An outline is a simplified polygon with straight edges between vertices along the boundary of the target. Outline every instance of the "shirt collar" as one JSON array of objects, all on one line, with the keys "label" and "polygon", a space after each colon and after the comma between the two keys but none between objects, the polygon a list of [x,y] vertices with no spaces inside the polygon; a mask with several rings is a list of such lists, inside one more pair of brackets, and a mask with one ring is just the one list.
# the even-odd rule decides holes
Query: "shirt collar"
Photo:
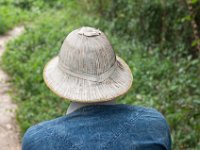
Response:
[{"label": "shirt collar", "polygon": [[71,102],[67,110],[66,114],[69,114],[82,107],[92,105],[115,105],[116,104],[116,100],[114,99],[106,102],[91,103],[83,103]]}]

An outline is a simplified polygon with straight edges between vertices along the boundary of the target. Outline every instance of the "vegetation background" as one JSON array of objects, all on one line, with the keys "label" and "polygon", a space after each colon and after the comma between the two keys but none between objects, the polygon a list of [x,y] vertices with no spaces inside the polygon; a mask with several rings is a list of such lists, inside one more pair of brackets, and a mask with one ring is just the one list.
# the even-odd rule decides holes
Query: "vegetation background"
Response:
[{"label": "vegetation background", "polygon": [[69,103],[56,96],[46,87],[42,78],[42,74],[43,68],[50,58],[57,54],[64,39],[69,32],[81,26],[92,26],[99,28],[107,34],[116,52],[120,56],[129,64],[133,74],[134,80],[132,88],[128,94],[118,99],[119,103],[123,103],[135,105],[141,105],[155,108],[162,112],[170,125],[173,145],[173,149],[190,150],[200,150],[200,61],[199,57],[200,49],[200,0],[114,0],[67,0],[0,0],[0,34],[4,34],[10,29],[17,25],[22,24],[25,26],[25,33],[17,39],[8,43],[6,51],[3,56],[2,67],[9,73],[12,78],[14,92],[11,92],[19,107],[17,115],[18,122],[21,128],[22,136],[28,127],[39,122],[57,117],[65,114],[68,104]]}]

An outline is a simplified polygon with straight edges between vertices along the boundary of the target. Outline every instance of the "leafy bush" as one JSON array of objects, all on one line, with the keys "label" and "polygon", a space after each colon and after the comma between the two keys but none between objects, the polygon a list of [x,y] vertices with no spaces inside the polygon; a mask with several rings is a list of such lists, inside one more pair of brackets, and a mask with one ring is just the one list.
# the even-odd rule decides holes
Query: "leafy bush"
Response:
[{"label": "leafy bush", "polygon": [[127,38],[132,39],[137,39],[142,41],[148,51],[152,50],[159,47],[159,54],[169,57],[175,57],[179,56],[183,57],[192,54],[195,58],[197,54],[195,47],[191,46],[194,39],[195,41],[191,24],[193,17],[196,22],[197,26],[197,30],[200,31],[200,24],[199,19],[200,9],[200,0],[193,0],[193,16],[189,13],[188,8],[188,3],[184,0],[171,0],[167,1],[163,0],[156,0],[152,1],[146,0],[133,0],[135,1],[129,0],[126,1],[122,0],[104,0],[106,1],[99,0],[95,1],[89,0],[83,0],[82,2],[83,10],[87,10],[90,14],[98,14],[102,18],[110,22],[109,26],[112,30],[114,32],[120,36],[127,34]]},{"label": "leafy bush", "polygon": [[1,0],[0,4],[5,5],[12,5],[18,8],[25,9],[25,10],[29,10],[38,9],[38,10],[43,9],[50,8],[48,7],[55,8],[62,8],[67,5],[64,4],[71,3],[70,1],[66,2],[65,0],[55,0],[57,1],[53,0]]},{"label": "leafy bush", "polygon": [[27,12],[23,11],[22,10],[11,5],[7,6],[1,6],[0,4],[0,34],[3,34],[7,32],[7,31],[15,26],[23,21],[28,19]]},{"label": "leafy bush", "polygon": [[[187,46],[180,40],[176,48],[169,46],[164,47],[167,52],[163,51],[162,46],[153,46],[149,49],[146,41],[154,39],[146,37],[136,38],[133,35],[134,32],[125,31],[126,24],[131,17],[124,22],[120,19],[120,15],[123,19],[123,13],[119,12],[117,14],[118,18],[113,17],[111,22],[104,18],[97,12],[92,15],[85,14],[83,10],[87,7],[80,2],[82,9],[73,0],[67,4],[66,9],[50,9],[38,17],[31,24],[26,30],[25,34],[20,37],[16,40],[9,43],[6,51],[3,57],[3,68],[12,76],[12,80],[15,86],[16,97],[14,95],[19,107],[17,117],[23,133],[30,126],[41,121],[57,117],[65,113],[68,103],[63,101],[47,89],[42,78],[42,72],[44,66],[50,58],[57,54],[66,35],[72,30],[84,25],[93,26],[101,29],[107,34],[117,54],[123,58],[129,65],[132,70],[134,78],[133,86],[127,95],[125,95],[118,99],[119,103],[123,103],[135,105],[142,105],[156,108],[164,114],[170,125],[173,143],[173,149],[199,149],[200,145],[199,141],[200,137],[200,114],[199,110],[200,102],[200,89],[199,91],[200,81],[198,76],[200,73],[200,58],[194,59],[191,54],[186,52]],[[145,6],[145,10],[149,9],[155,11],[161,11],[159,7],[152,4],[153,5]],[[94,4],[93,11],[102,9],[106,11],[110,10],[105,2],[106,7],[99,8]],[[151,31],[158,34],[156,27]],[[151,24],[150,19],[145,22]],[[115,7],[127,6],[124,4]],[[123,23],[118,27],[117,26],[119,22]],[[133,24],[134,29],[139,27]],[[155,19],[151,26],[157,22]],[[125,3],[122,1],[117,1],[121,3]],[[136,29],[132,31],[138,31]],[[129,5],[128,7],[133,7]]]},{"label": "leafy bush", "polygon": [[42,12],[46,11],[50,7],[59,9],[64,7],[66,5],[64,0],[53,1],[45,0],[2,0],[0,2],[0,34],[4,34],[9,30],[15,26],[23,22],[24,24],[26,20],[27,21],[31,21],[35,19],[34,18],[40,15],[42,15]]}]

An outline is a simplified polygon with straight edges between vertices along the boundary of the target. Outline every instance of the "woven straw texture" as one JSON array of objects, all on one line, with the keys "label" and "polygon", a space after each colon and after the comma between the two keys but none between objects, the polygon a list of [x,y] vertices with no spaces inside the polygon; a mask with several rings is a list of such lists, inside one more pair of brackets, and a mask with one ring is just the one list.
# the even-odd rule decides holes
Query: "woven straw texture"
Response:
[{"label": "woven straw texture", "polygon": [[126,63],[119,57],[115,55],[114,51],[110,43],[104,33],[96,29],[89,27],[83,27],[73,31],[67,36],[62,45],[59,54],[48,62],[44,69],[43,76],[44,80],[47,85],[53,92],[59,96],[67,99],[71,101],[87,103],[108,101],[126,93],[131,86],[133,78],[130,69]]}]

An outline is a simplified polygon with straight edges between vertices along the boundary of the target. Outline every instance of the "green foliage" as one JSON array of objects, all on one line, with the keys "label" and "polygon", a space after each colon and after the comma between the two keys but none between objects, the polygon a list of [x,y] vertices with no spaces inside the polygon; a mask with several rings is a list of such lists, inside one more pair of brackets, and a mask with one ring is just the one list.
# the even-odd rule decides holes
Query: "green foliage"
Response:
[{"label": "green foliage", "polygon": [[67,33],[72,30],[75,26],[75,24],[72,26],[68,20],[71,17],[66,17],[63,13],[67,14],[67,12],[57,12],[49,11],[48,13],[44,14],[40,17],[34,22],[33,21],[32,27],[26,27],[26,33],[14,42],[9,43],[8,49],[4,55],[3,60],[5,69],[12,75],[14,84],[15,84],[17,96],[16,97],[18,104],[19,102],[18,120],[20,123],[22,131],[23,132],[31,125],[41,121],[49,119],[53,117],[57,117],[65,112],[68,104],[61,100],[56,96],[51,93],[45,86],[42,78],[42,74],[43,68],[45,64],[52,56],[56,55]]},{"label": "green foliage", "polygon": [[[165,5],[159,0],[153,1],[137,0],[128,2],[120,0],[102,2],[101,0],[96,1],[85,0],[80,2],[70,1],[66,4],[62,1],[59,1],[65,9],[49,8],[53,2],[44,7],[46,11],[41,13],[26,29],[25,33],[22,36],[8,44],[7,49],[3,57],[3,68],[11,75],[15,88],[16,96],[14,96],[19,106],[17,117],[23,133],[30,126],[41,121],[57,117],[65,113],[68,103],[57,97],[46,87],[42,78],[42,73],[44,65],[55,55],[57,55],[63,40],[69,32],[81,26],[93,26],[99,28],[107,34],[117,54],[125,60],[129,64],[134,76],[133,86],[127,94],[118,99],[120,103],[124,103],[134,105],[142,105],[156,108],[163,113],[170,125],[173,143],[173,149],[200,149],[200,145],[199,141],[200,137],[200,114],[199,110],[200,104],[200,81],[199,77],[200,71],[200,60],[198,55],[195,60],[190,50],[193,49],[191,45],[191,28],[189,28],[190,17],[185,10],[185,5],[177,6],[174,1],[166,1]],[[20,0],[19,2],[34,2],[32,0],[27,1]],[[94,15],[84,13],[86,10]],[[40,0],[41,4],[46,1]],[[9,1],[13,4],[12,0]]]},{"label": "green foliage", "polygon": [[[110,22],[109,26],[111,30],[120,36],[126,34],[129,39],[137,39],[143,42],[148,51],[159,47],[159,55],[163,55],[169,57],[174,57],[174,55],[180,55],[179,50],[182,48],[181,57],[187,56],[189,54],[196,56],[195,47],[191,47],[193,40],[193,33],[191,25],[191,18],[190,14],[188,10],[188,6],[185,0],[155,0],[151,1],[147,0],[126,0],[128,1],[120,0],[105,0],[103,4],[101,0],[96,0],[94,4],[92,0],[84,0],[85,3],[82,3],[84,10],[87,10],[90,14],[95,13],[99,15],[104,19]],[[196,22],[200,25],[199,19],[200,7],[200,3],[197,1],[193,1],[194,13]],[[200,27],[198,26],[199,31],[200,31]]]},{"label": "green foliage", "polygon": [[55,0],[57,1],[53,0],[1,0],[0,4],[5,5],[12,5],[19,8],[29,10],[37,9],[54,8],[62,8],[67,5],[64,4],[71,3],[70,1],[66,2],[65,0]]},{"label": "green foliage", "polygon": [[27,12],[23,11],[22,10],[11,5],[7,6],[1,6],[0,4],[0,34],[4,34],[5,33],[10,29],[18,24],[23,20],[23,21],[28,19]]},{"label": "green foliage", "polygon": [[68,3],[70,4],[71,3],[70,1],[66,2],[63,0],[56,0],[58,1],[50,0],[7,0],[1,0],[0,3],[0,35],[5,33],[12,28],[17,25],[23,22],[28,21],[34,20],[35,17],[42,14],[42,12],[47,10],[49,8],[55,8],[60,9],[67,5]]}]

